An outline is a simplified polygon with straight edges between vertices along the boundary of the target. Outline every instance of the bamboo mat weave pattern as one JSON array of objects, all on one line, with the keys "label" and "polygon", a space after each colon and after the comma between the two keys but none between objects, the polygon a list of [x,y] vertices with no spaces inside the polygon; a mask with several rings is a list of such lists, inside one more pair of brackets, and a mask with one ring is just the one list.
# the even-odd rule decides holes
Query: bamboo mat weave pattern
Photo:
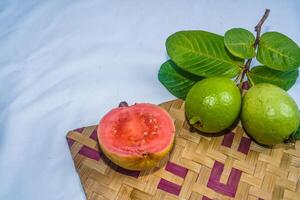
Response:
[{"label": "bamboo mat weave pattern", "polygon": [[295,147],[278,146],[271,149],[260,146],[251,140],[244,132],[240,124],[226,134],[218,137],[207,137],[195,132],[190,132],[191,128],[185,120],[184,107],[184,102],[180,100],[174,100],[159,105],[167,110],[174,120],[176,128],[176,135],[175,144],[171,153],[153,169],[141,172],[127,170],[113,164],[101,153],[97,140],[96,126],[90,126],[70,131],[66,136],[75,165],[88,200],[125,200],[129,199],[148,200],[194,200],[225,199],[300,199],[300,141],[296,142]]}]

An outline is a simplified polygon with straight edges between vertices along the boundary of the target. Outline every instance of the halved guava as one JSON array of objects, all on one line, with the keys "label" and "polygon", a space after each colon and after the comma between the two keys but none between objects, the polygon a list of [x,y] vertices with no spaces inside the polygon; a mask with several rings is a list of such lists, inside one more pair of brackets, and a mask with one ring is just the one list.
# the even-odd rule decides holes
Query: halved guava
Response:
[{"label": "halved guava", "polygon": [[145,170],[153,167],[164,157],[168,154],[172,147],[175,135],[175,128],[173,120],[165,110],[155,105],[147,103],[138,103],[131,106],[124,106],[113,109],[106,114],[101,120],[98,127],[97,132],[100,146],[104,154],[114,163],[124,168],[131,170]]}]

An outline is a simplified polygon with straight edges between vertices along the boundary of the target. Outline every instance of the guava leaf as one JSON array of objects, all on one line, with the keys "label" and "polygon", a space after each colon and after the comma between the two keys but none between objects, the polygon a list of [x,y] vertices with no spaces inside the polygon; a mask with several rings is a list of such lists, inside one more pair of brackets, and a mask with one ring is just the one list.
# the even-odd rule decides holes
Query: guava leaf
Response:
[{"label": "guava leaf", "polygon": [[297,130],[293,135],[294,140],[300,140],[300,125]]},{"label": "guava leaf", "polygon": [[247,74],[248,79],[249,77],[250,83],[250,84],[254,85],[260,83],[270,83],[278,86],[287,91],[288,90],[294,85],[299,75],[299,73],[298,69],[290,71],[280,71],[269,68],[265,66],[256,66],[251,69]]},{"label": "guava leaf", "polygon": [[199,76],[208,77],[218,76],[227,77],[231,78],[236,76],[240,71],[244,60],[236,57],[231,54],[226,48],[224,44],[224,38],[221,36],[216,34],[203,31],[180,31],[169,36],[166,42],[167,52],[171,59],[181,68],[186,71]]},{"label": "guava leaf", "polygon": [[255,38],[253,34],[249,31],[245,29],[239,28],[235,28],[228,30],[225,34],[224,39],[224,43],[226,47],[232,54],[241,58],[251,58],[255,57],[255,47],[254,49]]},{"label": "guava leaf", "polygon": [[286,36],[280,33],[276,32],[265,32],[261,37],[259,42],[257,56],[257,60],[261,63],[273,69],[283,71],[290,71],[295,69],[299,67],[300,63],[300,49],[296,43],[292,40]]},{"label": "guava leaf", "polygon": [[163,84],[170,93],[179,98],[184,100],[188,92],[192,86],[200,80],[204,78],[202,77],[196,76],[184,71],[177,67],[175,63],[173,61],[169,60],[162,64],[158,73],[158,77],[159,81]]}]

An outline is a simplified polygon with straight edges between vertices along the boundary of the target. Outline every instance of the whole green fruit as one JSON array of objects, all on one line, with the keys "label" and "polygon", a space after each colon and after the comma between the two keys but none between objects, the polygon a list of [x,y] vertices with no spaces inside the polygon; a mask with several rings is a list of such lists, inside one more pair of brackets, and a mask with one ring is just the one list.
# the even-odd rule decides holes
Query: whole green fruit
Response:
[{"label": "whole green fruit", "polygon": [[289,138],[290,135],[294,133],[297,129],[299,125],[299,113],[297,105],[293,99],[289,96],[287,92],[278,87],[271,84],[263,83],[262,84],[258,84],[249,89],[249,90],[245,95],[242,103],[241,118],[243,126],[248,134],[252,137],[259,143],[271,146],[280,143]]},{"label": "whole green fruit", "polygon": [[185,105],[185,110],[187,118],[192,126],[199,130],[203,132],[210,133],[215,133],[220,132],[227,128],[231,126],[237,118],[239,114],[241,105],[241,96],[240,92],[238,88],[233,81],[227,78],[217,77],[213,77],[211,78],[207,78],[198,82],[192,87],[187,95]]}]

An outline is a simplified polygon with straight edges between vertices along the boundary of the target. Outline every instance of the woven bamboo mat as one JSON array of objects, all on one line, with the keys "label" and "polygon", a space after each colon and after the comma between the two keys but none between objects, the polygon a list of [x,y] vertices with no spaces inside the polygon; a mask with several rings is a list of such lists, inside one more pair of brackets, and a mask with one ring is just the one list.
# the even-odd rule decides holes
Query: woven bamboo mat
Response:
[{"label": "woven bamboo mat", "polygon": [[74,162],[88,200],[116,199],[165,200],[187,199],[189,200],[228,199],[300,199],[300,141],[293,147],[278,146],[272,149],[260,146],[252,141],[244,132],[240,124],[223,136],[213,137],[207,137],[190,131],[190,127],[185,120],[183,100],[175,100],[159,105],[167,110],[175,121],[176,131],[176,138],[174,147],[169,156],[154,169],[142,172],[125,170],[115,165],[105,158],[99,149],[97,141],[96,125],[77,129],[68,133],[67,139]]}]

